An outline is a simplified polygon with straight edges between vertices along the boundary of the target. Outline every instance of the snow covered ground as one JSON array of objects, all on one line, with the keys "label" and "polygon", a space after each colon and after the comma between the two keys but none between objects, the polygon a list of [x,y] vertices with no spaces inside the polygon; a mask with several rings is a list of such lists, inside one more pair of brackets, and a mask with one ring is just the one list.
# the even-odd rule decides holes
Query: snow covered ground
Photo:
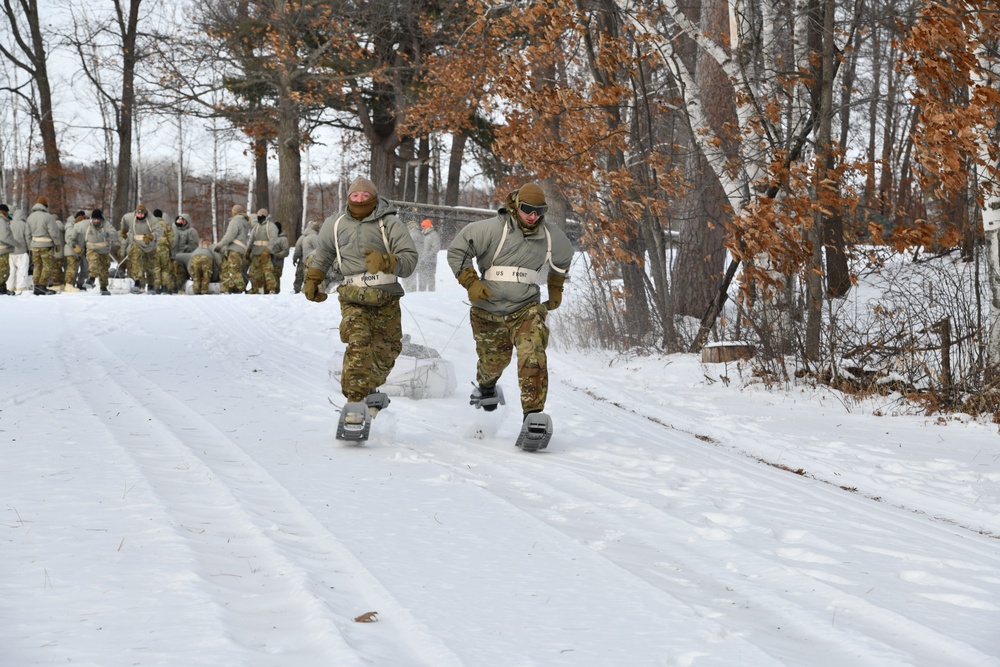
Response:
[{"label": "snow covered ground", "polygon": [[[552,337],[549,407],[557,431],[547,451],[529,455],[512,447],[521,421],[513,370],[501,382],[511,402],[490,416],[467,405],[475,360],[462,291],[440,263],[438,291],[404,297],[404,330],[455,363],[459,388],[451,397],[417,401],[400,397],[375,421],[371,440],[363,447],[336,442],[326,362],[341,349],[336,300],[313,305],[286,287],[276,296],[19,296],[0,300],[0,665],[244,665],[256,667],[429,666],[984,666],[1000,665],[1000,437],[995,424],[965,419],[897,415],[891,399],[858,403],[819,387],[772,391],[748,382],[734,365],[704,365],[692,355],[632,359],[573,351]],[[377,622],[354,621],[372,611]]]}]

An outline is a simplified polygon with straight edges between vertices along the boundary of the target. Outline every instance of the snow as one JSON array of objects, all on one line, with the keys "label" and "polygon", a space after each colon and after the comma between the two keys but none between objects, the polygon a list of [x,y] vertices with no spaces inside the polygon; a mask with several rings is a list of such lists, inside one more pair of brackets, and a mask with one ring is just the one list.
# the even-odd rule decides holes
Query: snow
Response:
[{"label": "snow", "polygon": [[[455,364],[459,390],[444,399],[397,398],[378,418],[364,447],[333,439],[340,395],[328,382],[327,361],[341,351],[336,300],[316,305],[291,292],[290,263],[280,296],[24,295],[0,300],[0,477],[0,666],[35,665],[464,666],[897,666],[1000,666],[1000,435],[986,419],[913,415],[891,397],[860,401],[811,385],[764,388],[739,364],[703,364],[693,355],[630,357],[570,349],[559,338],[561,310],[552,314],[550,413],[556,430],[548,450],[533,455],[512,447],[521,420],[513,367],[500,381],[510,403],[490,415],[469,407],[467,395],[476,362],[463,293],[440,261],[438,291],[403,298],[404,331]],[[376,623],[353,620],[374,611]]]}]

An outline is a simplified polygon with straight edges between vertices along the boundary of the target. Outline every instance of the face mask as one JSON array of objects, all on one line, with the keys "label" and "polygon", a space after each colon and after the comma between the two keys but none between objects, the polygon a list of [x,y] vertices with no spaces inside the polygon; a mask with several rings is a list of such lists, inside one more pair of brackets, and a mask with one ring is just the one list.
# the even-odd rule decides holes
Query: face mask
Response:
[{"label": "face mask", "polygon": [[266,216],[257,216],[257,219],[258,223],[264,223],[265,219],[266,221]]},{"label": "face mask", "polygon": [[175,221],[175,226],[179,228],[183,227],[187,224],[186,221],[177,221],[176,223]]}]

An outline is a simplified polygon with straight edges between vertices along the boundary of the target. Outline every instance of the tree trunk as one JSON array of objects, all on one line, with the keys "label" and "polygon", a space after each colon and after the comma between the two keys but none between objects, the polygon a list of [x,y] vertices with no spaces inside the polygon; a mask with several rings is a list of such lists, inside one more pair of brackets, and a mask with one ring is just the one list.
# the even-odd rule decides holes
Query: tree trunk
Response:
[{"label": "tree trunk", "polygon": [[464,151],[469,135],[464,131],[452,135],[452,140],[450,153],[446,187],[444,205],[447,206],[458,206],[459,194],[461,186],[461,172],[464,156]]},{"label": "tree trunk", "polygon": [[302,191],[299,119],[297,106],[290,97],[290,90],[286,89],[280,92],[277,134],[279,181],[278,203],[275,219],[294,226],[301,220],[303,207],[302,200]]},{"label": "tree trunk", "polygon": [[267,140],[263,138],[255,138],[253,142],[253,151],[255,162],[255,190],[256,194],[257,208],[264,208],[270,211],[271,207],[269,196],[268,152]]},{"label": "tree trunk", "polygon": [[121,0],[114,0],[120,34],[122,41],[122,70],[123,74],[121,95],[117,117],[117,132],[119,139],[119,149],[114,200],[112,206],[112,224],[117,224],[122,214],[132,209],[136,202],[130,201],[132,161],[131,156],[135,101],[135,93],[134,84],[136,63],[138,58],[136,51],[137,25],[141,0],[128,0],[128,13],[126,17]]}]

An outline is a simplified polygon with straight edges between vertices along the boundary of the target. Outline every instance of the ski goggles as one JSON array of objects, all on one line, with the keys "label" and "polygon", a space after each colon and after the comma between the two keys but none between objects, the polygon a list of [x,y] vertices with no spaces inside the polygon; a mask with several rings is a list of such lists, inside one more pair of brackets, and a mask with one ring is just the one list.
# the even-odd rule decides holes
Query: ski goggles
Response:
[{"label": "ski goggles", "polygon": [[518,204],[518,208],[526,217],[534,214],[540,218],[546,214],[548,206],[546,205],[534,205],[523,202]]}]

